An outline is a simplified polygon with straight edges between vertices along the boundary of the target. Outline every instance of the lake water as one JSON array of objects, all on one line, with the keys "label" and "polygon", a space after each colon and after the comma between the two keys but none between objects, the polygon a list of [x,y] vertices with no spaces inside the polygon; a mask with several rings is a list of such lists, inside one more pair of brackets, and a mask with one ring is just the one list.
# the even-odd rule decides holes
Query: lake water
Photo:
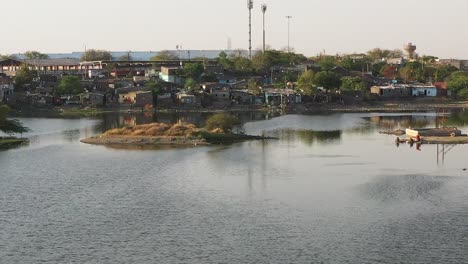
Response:
[{"label": "lake water", "polygon": [[121,149],[81,144],[79,140],[125,124],[184,121],[202,124],[207,114],[118,115],[112,114],[94,119],[58,119],[22,118],[23,123],[31,128],[31,145],[0,152],[0,263],[468,263],[468,183],[467,160],[468,146],[430,145],[421,146],[395,145],[395,136],[380,135],[377,131],[416,126],[455,125],[468,133],[467,112],[440,117],[433,113],[403,114],[349,114],[272,116],[251,113],[241,115],[246,133],[276,136],[278,140],[248,142],[225,146],[173,149]]}]

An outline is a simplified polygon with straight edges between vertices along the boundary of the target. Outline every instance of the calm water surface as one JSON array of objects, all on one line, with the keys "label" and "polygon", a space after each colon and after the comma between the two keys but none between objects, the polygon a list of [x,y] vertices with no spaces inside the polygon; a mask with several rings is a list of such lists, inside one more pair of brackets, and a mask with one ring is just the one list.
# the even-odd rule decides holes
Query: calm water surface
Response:
[{"label": "calm water surface", "polygon": [[290,115],[274,117],[257,114],[241,115],[246,133],[273,135],[280,139],[262,142],[248,142],[225,146],[178,149],[152,150],[119,149],[81,144],[78,140],[111,128],[134,123],[187,121],[202,124],[206,116],[200,114],[148,116],[110,115],[96,119],[55,119],[23,118],[23,122],[32,129],[30,146],[0,152],[0,263],[468,263],[468,177],[467,146],[424,145],[420,148],[394,144],[395,137],[378,134],[379,130],[416,126],[455,125],[467,132],[466,112],[439,118],[434,113],[420,114],[375,114]]}]

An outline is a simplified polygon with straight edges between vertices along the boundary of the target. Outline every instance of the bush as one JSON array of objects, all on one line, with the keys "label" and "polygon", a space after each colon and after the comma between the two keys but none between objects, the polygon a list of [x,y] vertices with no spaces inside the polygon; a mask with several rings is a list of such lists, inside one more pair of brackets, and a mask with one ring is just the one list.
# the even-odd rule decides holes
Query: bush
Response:
[{"label": "bush", "polygon": [[230,132],[233,128],[235,125],[239,125],[240,123],[239,119],[236,117],[229,114],[223,113],[219,113],[221,114],[216,114],[207,119],[205,126],[206,129],[210,131],[223,132]]}]

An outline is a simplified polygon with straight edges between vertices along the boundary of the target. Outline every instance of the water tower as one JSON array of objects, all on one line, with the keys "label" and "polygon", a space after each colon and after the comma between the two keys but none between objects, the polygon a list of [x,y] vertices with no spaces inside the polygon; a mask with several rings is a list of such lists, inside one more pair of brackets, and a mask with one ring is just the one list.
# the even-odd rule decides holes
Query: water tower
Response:
[{"label": "water tower", "polygon": [[415,52],[417,47],[410,42],[411,43],[409,43],[404,46],[404,50],[408,53],[409,58],[412,59],[414,58]]}]

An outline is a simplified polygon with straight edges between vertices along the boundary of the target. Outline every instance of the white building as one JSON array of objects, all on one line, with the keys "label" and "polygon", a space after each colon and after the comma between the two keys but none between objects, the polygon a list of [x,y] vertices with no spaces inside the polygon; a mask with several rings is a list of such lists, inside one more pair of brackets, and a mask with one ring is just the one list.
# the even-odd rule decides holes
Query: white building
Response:
[{"label": "white building", "polygon": [[413,85],[415,86],[411,86],[411,95],[420,97],[418,96],[436,97],[437,95],[437,87],[436,87],[432,85]]}]

